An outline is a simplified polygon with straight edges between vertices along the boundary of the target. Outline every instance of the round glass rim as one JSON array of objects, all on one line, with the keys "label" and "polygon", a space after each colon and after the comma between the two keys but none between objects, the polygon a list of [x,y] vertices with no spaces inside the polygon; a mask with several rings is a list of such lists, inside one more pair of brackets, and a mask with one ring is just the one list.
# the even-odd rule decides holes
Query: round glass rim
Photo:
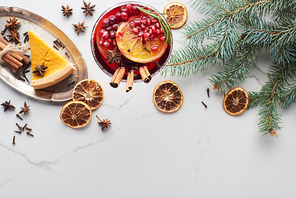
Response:
[{"label": "round glass rim", "polygon": [[[96,56],[94,47],[95,48],[96,47],[93,43],[95,35],[95,31],[97,26],[99,22],[105,15],[107,13],[113,9],[127,4],[129,3],[132,4],[137,4],[146,7],[150,8],[160,13],[156,8],[145,3],[136,1],[124,1],[126,2],[121,2],[114,5],[105,10],[98,18],[95,23],[92,29],[91,36],[90,40],[91,50],[93,57],[94,58],[96,63],[102,71],[110,77],[114,76],[113,75],[113,73],[111,73],[104,68],[104,67],[99,61]],[[163,64],[162,63],[161,67],[151,74],[152,77],[158,74],[164,69],[170,58],[173,48],[173,37],[171,29],[170,28],[171,39],[171,43],[169,47],[170,47],[167,57]],[[134,82],[143,82],[143,80],[141,79],[134,79]],[[163,15],[160,15],[163,19],[168,26],[168,24],[166,20]],[[122,82],[126,82],[127,80],[123,78],[122,81]]]}]

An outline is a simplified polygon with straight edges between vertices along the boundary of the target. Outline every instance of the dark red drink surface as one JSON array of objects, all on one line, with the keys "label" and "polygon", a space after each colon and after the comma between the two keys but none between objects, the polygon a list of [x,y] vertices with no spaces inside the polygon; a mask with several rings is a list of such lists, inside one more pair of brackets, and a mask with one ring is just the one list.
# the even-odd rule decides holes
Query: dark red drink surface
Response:
[{"label": "dark red drink surface", "polygon": [[[107,57],[108,51],[112,51],[117,47],[114,35],[113,37],[114,31],[116,34],[116,26],[118,27],[121,23],[127,21],[129,17],[134,16],[141,14],[141,13],[138,9],[134,9],[134,11],[132,14],[131,9],[124,9],[128,6],[133,6],[133,8],[142,7],[147,7],[137,4],[131,3],[127,3],[116,6],[103,14],[98,20],[94,28],[91,42],[93,55],[96,61],[99,65],[102,70],[110,76],[112,76],[114,72],[116,67],[121,66],[126,67],[126,75],[122,78],[126,81],[127,73],[131,67],[129,66],[133,66],[133,68],[143,65],[146,65],[152,76],[160,71],[160,68],[164,67],[166,63],[171,52],[171,47],[169,44],[164,54],[156,61],[149,63],[137,63],[133,62],[122,56],[122,63],[111,63],[107,64]],[[141,79],[138,70],[135,70],[135,80]],[[121,19],[119,13],[124,13],[124,11],[128,15],[127,19],[125,14],[121,15]],[[120,51],[117,49],[118,53]]]}]

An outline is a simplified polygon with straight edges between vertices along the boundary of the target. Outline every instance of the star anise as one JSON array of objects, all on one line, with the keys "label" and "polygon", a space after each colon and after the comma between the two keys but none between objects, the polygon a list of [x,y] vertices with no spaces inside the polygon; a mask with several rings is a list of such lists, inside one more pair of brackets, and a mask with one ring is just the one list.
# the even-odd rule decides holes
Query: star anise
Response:
[{"label": "star anise", "polygon": [[93,15],[93,11],[95,11],[94,7],[97,5],[91,5],[91,2],[88,3],[88,4],[84,1],[83,0],[84,5],[85,6],[80,8],[84,10],[83,12],[83,14],[84,12],[86,17],[89,13],[92,17]]},{"label": "star anise", "polygon": [[34,71],[33,72],[33,73],[37,73],[37,75],[42,75],[40,76],[44,77],[44,74],[45,70],[49,67],[44,66],[44,61],[40,66],[37,62],[37,66],[36,66]]},{"label": "star anise", "polygon": [[63,15],[63,16],[67,16],[68,17],[72,15],[72,11],[73,9],[69,7],[69,6],[68,4],[65,8],[64,4],[63,6],[60,7],[62,7]]},{"label": "star anise", "polygon": [[106,56],[107,60],[107,62],[108,64],[113,63],[120,63],[121,59],[121,55],[123,55],[119,52],[117,52],[117,47],[115,47],[115,49],[113,51],[109,50],[107,51],[108,55]]},{"label": "star anise", "polygon": [[106,119],[101,120],[96,114],[96,116],[99,120],[98,124],[103,126],[101,128],[102,132],[105,128],[108,128],[111,124],[110,120]]},{"label": "star anise", "polygon": [[19,36],[20,36],[18,30],[16,29],[12,29],[14,30],[9,29],[10,35],[7,35],[11,38],[9,38],[9,42],[14,42],[17,43],[15,44],[20,43]]},{"label": "star anise", "polygon": [[11,102],[9,99],[9,102],[7,101],[4,102],[0,105],[4,106],[4,112],[8,110],[11,111],[9,110],[13,110],[16,108],[11,104],[9,103]]},{"label": "star anise", "polygon": [[25,101],[24,103],[24,107],[21,107],[21,111],[18,113],[20,114],[24,113],[24,115],[28,114],[30,109],[29,110],[30,105],[29,107]]},{"label": "star anise", "polygon": [[7,29],[11,30],[18,29],[18,27],[20,23],[21,22],[16,22],[19,20],[15,18],[15,16],[12,17],[11,16],[9,20],[6,20],[7,24],[5,25],[5,29],[0,33],[3,35]]},{"label": "star anise", "polygon": [[83,23],[78,22],[78,24],[73,24],[74,28],[75,26],[75,30],[77,33],[78,36],[80,33],[81,32],[85,32],[85,29],[89,26],[84,26],[84,22],[86,21],[81,22]]}]

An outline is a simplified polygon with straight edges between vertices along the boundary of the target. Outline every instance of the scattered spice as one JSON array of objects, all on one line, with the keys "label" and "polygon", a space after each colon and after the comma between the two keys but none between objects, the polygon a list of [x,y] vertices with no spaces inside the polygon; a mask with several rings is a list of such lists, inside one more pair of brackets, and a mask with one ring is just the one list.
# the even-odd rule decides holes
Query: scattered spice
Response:
[{"label": "scattered spice", "polygon": [[131,49],[128,49],[127,52],[131,52]]},{"label": "scattered spice", "polygon": [[209,95],[210,89],[208,87],[207,90],[206,89],[208,97],[210,98],[210,93]]},{"label": "scattered spice", "polygon": [[203,107],[207,108],[207,106],[202,100],[201,103],[205,106]]},{"label": "scattered spice", "polygon": [[84,1],[83,0],[84,5],[85,6],[80,8],[84,10],[83,12],[83,14],[84,12],[86,17],[89,13],[92,17],[93,15],[93,11],[95,11],[94,7],[97,5],[91,5],[91,2],[88,3],[88,4]]},{"label": "scattered spice", "polygon": [[59,50],[59,49],[56,45],[52,46],[57,50]]},{"label": "scattered spice", "polygon": [[26,80],[24,79],[20,76],[15,77],[19,80],[24,81]]},{"label": "scattered spice", "polygon": [[155,63],[158,68],[161,68],[160,64],[156,61]]},{"label": "scattered spice", "polygon": [[11,16],[9,20],[6,20],[7,24],[6,23],[5,28],[1,33],[3,36],[6,31],[7,30],[11,30],[18,29],[20,22],[16,22],[19,20],[15,18],[15,16],[12,17]]},{"label": "scattered spice", "polygon": [[33,137],[35,136],[31,133],[27,131],[26,134],[32,137]]},{"label": "scattered spice", "polygon": [[144,48],[146,51],[150,53],[150,50],[145,46]]},{"label": "scattered spice", "polygon": [[68,84],[69,87],[73,85],[73,83],[74,85],[76,81],[72,81],[69,83]]},{"label": "scattered spice", "polygon": [[13,140],[12,144],[15,145],[16,144],[15,140],[15,136],[13,136]]},{"label": "scattered spice", "polygon": [[67,58],[70,58],[70,54],[69,56],[68,52],[65,52],[65,56],[66,54]]},{"label": "scattered spice", "polygon": [[73,24],[74,28],[75,26],[75,30],[77,33],[78,36],[80,33],[81,32],[85,32],[85,29],[89,26],[84,26],[84,22],[86,21],[81,22],[83,23],[78,22],[78,24]]},{"label": "scattered spice", "polygon": [[69,5],[66,6],[66,8],[63,4],[61,7],[62,7],[63,16],[67,16],[68,17],[72,15],[73,13],[72,14],[73,9],[69,7]]},{"label": "scattered spice", "polygon": [[30,82],[27,77],[26,74],[27,73],[31,71],[26,69],[25,69],[23,70],[22,71],[22,75],[29,84],[30,84]]},{"label": "scattered spice", "polygon": [[40,76],[44,77],[44,74],[45,70],[49,67],[44,66],[44,61],[40,66],[38,62],[37,65],[38,66],[36,66],[34,71],[33,72],[33,73],[37,73],[37,75],[42,75]]},{"label": "scattered spice", "polygon": [[16,107],[12,105],[10,100],[8,101],[6,101],[1,104],[3,107],[4,105],[4,112],[6,112],[7,110],[11,111],[9,110],[14,110],[15,108]]},{"label": "scattered spice", "polygon": [[15,42],[16,44],[20,43],[19,37],[19,33],[17,29],[12,29],[14,30],[9,29],[10,35],[7,35],[10,37],[8,41],[11,42]]},{"label": "scattered spice", "polygon": [[21,107],[21,111],[18,113],[20,114],[24,113],[24,115],[28,114],[30,109],[29,110],[30,105],[29,107],[25,101],[24,103],[24,107]]},{"label": "scattered spice", "polygon": [[24,39],[24,43],[28,42],[29,40],[29,38],[28,31],[24,33],[23,32]]},{"label": "scattered spice", "polygon": [[105,128],[108,128],[111,124],[110,120],[106,119],[101,120],[96,114],[96,116],[99,120],[98,124],[103,126],[101,128],[102,132]]},{"label": "scattered spice", "polygon": [[119,52],[117,52],[117,47],[115,47],[115,49],[113,51],[109,50],[107,51],[108,55],[106,57],[107,61],[108,60],[107,62],[108,64],[113,63],[120,63],[122,54]]},{"label": "scattered spice", "polygon": [[23,120],[23,118],[18,114],[15,115],[20,119]]},{"label": "scattered spice", "polygon": [[57,39],[52,42],[59,48],[63,48],[64,50],[65,46],[59,39]]},{"label": "scattered spice", "polygon": [[[18,128],[20,133],[26,129],[27,125],[27,122],[22,128],[17,122],[16,125]],[[17,131],[16,130],[16,132],[17,132]]]}]

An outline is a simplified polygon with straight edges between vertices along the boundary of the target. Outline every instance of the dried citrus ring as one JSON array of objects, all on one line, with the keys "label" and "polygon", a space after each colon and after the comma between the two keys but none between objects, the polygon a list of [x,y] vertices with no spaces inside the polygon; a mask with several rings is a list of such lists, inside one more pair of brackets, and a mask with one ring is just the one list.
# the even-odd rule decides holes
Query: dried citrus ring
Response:
[{"label": "dried citrus ring", "polygon": [[167,4],[164,9],[165,17],[167,21],[170,24],[174,24],[169,28],[176,29],[181,27],[186,23],[187,19],[187,9],[184,4],[183,4],[179,2],[172,2],[168,4]]},{"label": "dried citrus ring", "polygon": [[75,129],[84,127],[84,126],[88,125],[91,120],[92,116],[92,112],[90,108],[86,103],[79,101],[71,101],[64,105],[64,106],[61,111],[60,116],[60,118],[64,124],[72,128],[76,128]]},{"label": "dried citrus ring", "polygon": [[167,81],[163,81],[156,85],[156,86],[153,92],[153,101],[156,107],[161,111],[167,113],[172,113],[176,111],[180,108],[183,103],[183,94],[181,90],[175,82],[169,80]]},{"label": "dried citrus ring", "polygon": [[94,80],[90,79],[84,79],[76,84],[73,90],[72,97],[73,100],[76,101],[81,101],[86,103],[92,110],[96,109],[101,105],[103,100],[104,94],[101,84]]},{"label": "dried citrus ring", "polygon": [[239,115],[244,112],[247,107],[249,103],[249,96],[247,91],[241,87],[236,87],[232,89],[225,95],[225,96],[223,100],[223,107],[225,111],[229,114],[233,116]]}]

